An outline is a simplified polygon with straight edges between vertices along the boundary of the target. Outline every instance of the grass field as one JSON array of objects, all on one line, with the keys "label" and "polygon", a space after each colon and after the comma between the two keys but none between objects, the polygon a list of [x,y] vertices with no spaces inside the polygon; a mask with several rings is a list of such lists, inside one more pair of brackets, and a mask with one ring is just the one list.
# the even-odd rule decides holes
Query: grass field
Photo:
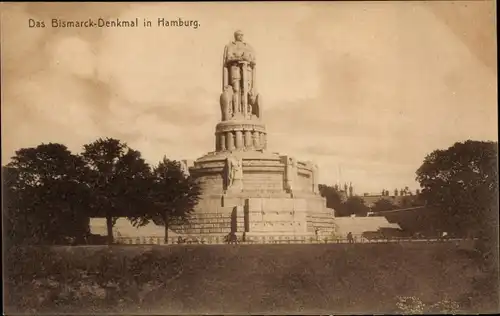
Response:
[{"label": "grass field", "polygon": [[[30,309],[34,312],[87,313],[122,312],[166,314],[236,313],[241,314],[253,313],[296,314],[310,313],[325,314],[395,313],[397,296],[415,296],[429,304],[447,298],[460,302],[463,309],[472,312],[490,312],[498,309],[498,302],[486,297],[481,291],[498,292],[497,281],[488,285],[483,279],[488,277],[481,269],[477,259],[470,250],[470,245],[446,242],[431,244],[411,243],[385,244],[277,245],[112,246],[58,247],[37,252],[39,257],[35,263],[11,266],[7,272],[12,274],[10,284],[16,291],[7,300],[6,313],[23,312]],[[34,303],[20,298],[41,290],[25,280],[31,278],[44,280],[53,280],[44,300],[40,299]],[[83,282],[101,287],[101,291],[96,290],[89,296],[62,294],[69,285]],[[33,252],[23,252],[29,257]]]}]

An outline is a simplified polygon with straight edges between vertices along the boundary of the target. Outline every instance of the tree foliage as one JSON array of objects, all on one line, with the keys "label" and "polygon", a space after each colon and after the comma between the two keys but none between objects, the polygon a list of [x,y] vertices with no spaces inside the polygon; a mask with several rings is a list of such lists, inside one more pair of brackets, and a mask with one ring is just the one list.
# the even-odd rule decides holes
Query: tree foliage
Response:
[{"label": "tree foliage", "polygon": [[3,178],[3,192],[6,203],[4,203],[4,218],[9,241],[15,243],[29,242],[34,243],[48,243],[58,242],[65,237],[81,238],[88,233],[88,218],[85,213],[85,206],[89,199],[90,193],[83,181],[85,166],[81,158],[73,154],[62,144],[49,143],[30,148],[25,148],[18,150],[7,165],[2,168]]},{"label": "tree foliage", "polygon": [[354,215],[362,217],[367,215],[369,208],[361,197],[357,196],[353,196],[351,197],[350,197],[341,205],[338,216],[347,216]]},{"label": "tree foliage", "polygon": [[147,193],[145,196],[147,200],[147,206],[144,212],[137,213],[132,221],[135,226],[142,226],[147,224],[151,221],[165,227],[165,242],[168,242],[168,230],[171,223],[182,224],[186,223],[199,200],[201,192],[201,188],[198,182],[190,176],[184,174],[178,161],[170,160],[165,157],[153,169],[150,177],[147,183]]},{"label": "tree foliage", "polygon": [[422,188],[421,196],[427,204],[438,206],[442,211],[442,216],[449,229],[459,232],[475,232],[492,238],[497,235],[498,217],[498,146],[496,142],[469,141],[457,143],[445,150],[436,150],[426,156],[422,165],[417,171],[417,180]]},{"label": "tree foliage", "polygon": [[127,217],[136,226],[142,226],[152,221],[160,225],[165,225],[165,234],[167,239],[168,228],[171,223],[185,223],[198,201],[202,189],[196,181],[183,173],[179,162],[164,158],[153,170],[143,159],[140,152],[129,148],[127,144],[112,138],[97,140],[84,146],[84,150],[81,155],[72,154],[65,145],[51,143],[18,150],[10,163],[2,167],[4,232],[12,243],[59,243],[68,236],[82,240],[90,234],[89,222],[91,217],[106,217],[108,242],[113,243],[113,227],[118,217]]},{"label": "tree foliage", "polygon": [[339,190],[337,186],[331,186],[320,184],[319,189],[321,196],[325,197],[327,206],[329,208],[333,208],[335,211],[335,216],[339,217],[343,217],[348,216],[355,214],[357,216],[366,216],[369,210],[369,208],[365,205],[364,201],[361,197],[357,196],[351,196],[347,198],[347,200],[343,201],[342,194]]},{"label": "tree foliage", "polygon": [[136,210],[144,207],[144,184],[150,173],[150,168],[139,152],[128,147],[128,145],[116,139],[110,138],[103,139],[101,138],[91,143],[84,145],[84,150],[82,154],[83,159],[89,169],[85,180],[92,193],[92,198],[90,209],[93,216],[102,217],[106,218],[106,222],[108,238],[108,243],[113,243],[113,234],[112,229],[118,217],[127,216],[131,216]]},{"label": "tree foliage", "polygon": [[373,206],[372,209],[373,212],[380,212],[393,210],[398,208],[398,206],[396,205],[391,201],[385,198],[383,198],[381,199],[376,201]]},{"label": "tree foliage", "polygon": [[317,187],[319,188],[320,195],[326,199],[326,206],[335,210],[339,209],[342,203],[341,193],[339,192],[338,188],[331,186],[321,184]]}]

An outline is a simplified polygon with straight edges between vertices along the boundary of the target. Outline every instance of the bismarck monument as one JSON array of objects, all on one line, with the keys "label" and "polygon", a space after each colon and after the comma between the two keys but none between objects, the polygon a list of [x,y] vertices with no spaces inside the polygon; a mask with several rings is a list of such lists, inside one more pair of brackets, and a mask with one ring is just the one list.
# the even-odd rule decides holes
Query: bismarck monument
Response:
[{"label": "bismarck monument", "polygon": [[249,44],[244,42],[242,31],[236,31],[233,40],[224,49],[222,73],[222,92],[220,98],[221,120],[215,127],[215,151],[211,152],[191,163],[184,161],[186,170],[201,182],[203,194],[189,224],[172,228],[179,233],[193,235],[225,235],[232,231],[239,235],[252,236],[271,236],[275,235],[298,236],[331,235],[334,231],[334,210],[326,208],[326,200],[318,194],[318,167],[314,163],[299,161],[293,157],[267,152],[267,135],[263,117],[262,99],[257,91],[257,64],[254,50]]}]

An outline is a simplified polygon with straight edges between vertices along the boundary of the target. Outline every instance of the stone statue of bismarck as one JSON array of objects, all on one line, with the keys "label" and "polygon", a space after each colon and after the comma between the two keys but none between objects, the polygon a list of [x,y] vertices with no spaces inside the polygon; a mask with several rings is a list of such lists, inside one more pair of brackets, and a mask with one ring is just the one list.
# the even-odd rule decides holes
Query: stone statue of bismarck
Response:
[{"label": "stone statue of bismarck", "polygon": [[237,30],[234,34],[234,40],[225,46],[223,60],[223,73],[221,102],[222,121],[235,117],[241,116],[246,118],[250,118],[254,115],[260,118],[261,112],[259,96],[256,90],[256,62],[254,49],[247,43],[243,41],[243,33]]}]

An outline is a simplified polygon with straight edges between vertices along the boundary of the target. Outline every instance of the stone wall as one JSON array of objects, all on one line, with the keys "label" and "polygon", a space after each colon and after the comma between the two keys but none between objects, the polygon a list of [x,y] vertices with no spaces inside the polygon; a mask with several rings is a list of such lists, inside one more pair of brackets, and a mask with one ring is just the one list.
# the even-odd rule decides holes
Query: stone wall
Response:
[{"label": "stone wall", "polygon": [[221,202],[223,194],[212,194],[210,195],[203,195],[198,203],[195,208],[195,213],[223,213],[222,210],[222,206],[223,206]]},{"label": "stone wall", "polygon": [[208,234],[214,234],[218,235],[230,233],[233,224],[231,215],[226,213],[195,213],[191,218],[189,224],[180,226],[173,226],[172,229],[176,231],[181,230],[185,234],[189,235]]},{"label": "stone wall", "polygon": [[277,171],[264,172],[262,171],[247,171],[243,170],[243,190],[246,191],[274,192],[279,192],[283,191],[283,172]]},{"label": "stone wall", "polygon": [[306,217],[305,200],[286,198],[250,198],[246,200],[245,211],[248,215],[249,233],[287,233],[291,234],[298,233],[302,234],[306,232]]},{"label": "stone wall", "polygon": [[383,216],[374,216],[372,217],[337,217],[335,220],[336,225],[338,226],[338,234],[344,237],[350,232],[355,235],[360,235],[366,232],[375,232],[381,229],[400,229],[399,225],[391,223]]},{"label": "stone wall", "polygon": [[223,192],[223,180],[222,173],[218,172],[211,172],[213,173],[206,174],[199,178],[200,184],[205,196],[206,195],[215,194],[219,194]]},{"label": "stone wall", "polygon": [[312,181],[311,174],[312,173],[305,170],[299,170],[297,180],[297,190],[301,191],[308,192],[312,191],[313,182]]}]

